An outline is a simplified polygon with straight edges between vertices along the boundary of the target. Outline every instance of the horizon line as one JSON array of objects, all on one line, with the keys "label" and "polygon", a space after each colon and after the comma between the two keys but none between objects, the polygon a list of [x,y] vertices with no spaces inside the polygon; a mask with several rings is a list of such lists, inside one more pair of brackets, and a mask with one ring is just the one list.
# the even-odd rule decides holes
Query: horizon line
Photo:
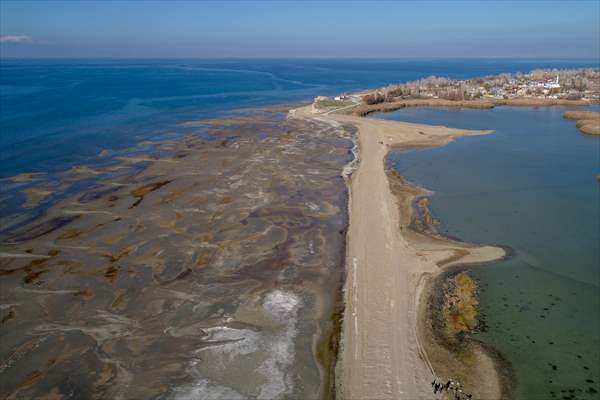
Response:
[{"label": "horizon line", "polygon": [[474,60],[491,59],[528,60],[593,60],[598,62],[600,67],[600,56],[576,57],[546,56],[524,57],[526,56],[476,56],[472,57],[452,56],[400,56],[394,57],[376,56],[372,57],[356,56],[285,56],[281,57],[273,56],[226,56],[204,57],[193,56],[187,57],[183,56],[161,57],[148,57],[144,56],[140,57],[100,56],[69,57],[65,56],[39,57],[22,57],[0,56],[0,61],[5,60],[171,60],[175,59],[184,60],[251,60],[255,59],[272,60],[333,60],[338,59],[371,60],[433,60],[437,59],[452,60],[466,60],[470,59]]}]

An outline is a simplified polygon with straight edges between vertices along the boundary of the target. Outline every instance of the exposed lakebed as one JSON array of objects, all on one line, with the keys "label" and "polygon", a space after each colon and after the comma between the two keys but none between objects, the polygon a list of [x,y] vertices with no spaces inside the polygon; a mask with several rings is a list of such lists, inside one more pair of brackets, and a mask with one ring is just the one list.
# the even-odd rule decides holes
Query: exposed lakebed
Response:
[{"label": "exposed lakebed", "polygon": [[[3,234],[0,283],[2,328],[1,397],[36,397],[51,394],[90,398],[278,398],[291,395],[300,398],[315,398],[329,394],[344,271],[343,263],[348,195],[341,171],[352,158],[353,129],[285,118],[285,113],[254,112],[223,120],[186,123],[191,133],[178,139],[153,142],[155,152],[124,157],[109,167],[87,167],[82,177],[97,176],[94,186],[54,203],[41,217]],[[29,176],[26,183],[35,187],[37,176]],[[121,168],[128,173],[112,175]],[[42,180],[38,184],[43,189],[48,183]]]}]

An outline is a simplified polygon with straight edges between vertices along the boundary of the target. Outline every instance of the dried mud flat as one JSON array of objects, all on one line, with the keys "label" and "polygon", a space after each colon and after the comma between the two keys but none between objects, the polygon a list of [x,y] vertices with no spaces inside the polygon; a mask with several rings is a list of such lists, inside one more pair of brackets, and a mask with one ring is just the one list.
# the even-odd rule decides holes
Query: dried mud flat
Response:
[{"label": "dried mud flat", "polygon": [[128,173],[100,175],[93,188],[73,194],[55,204],[40,217],[2,235],[0,261],[0,398],[109,398],[113,399],[172,398],[323,398],[331,394],[341,308],[347,216],[347,192],[341,170],[352,158],[354,128],[345,125],[333,126],[314,120],[287,119],[283,113],[255,114],[211,122],[201,135],[194,133],[195,124],[190,124],[191,134],[176,140],[153,143],[160,153],[121,158],[121,165]]}]

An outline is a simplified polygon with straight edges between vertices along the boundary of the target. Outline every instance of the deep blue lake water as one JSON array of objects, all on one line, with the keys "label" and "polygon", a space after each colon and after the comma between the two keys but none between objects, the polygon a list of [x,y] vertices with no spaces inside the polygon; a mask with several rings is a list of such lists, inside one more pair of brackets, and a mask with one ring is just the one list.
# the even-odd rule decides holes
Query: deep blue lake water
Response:
[{"label": "deep blue lake water", "polygon": [[595,66],[594,60],[568,62],[563,60],[501,60],[123,60],[101,61],[83,60],[25,61],[5,60],[0,61],[0,178],[23,172],[42,171],[46,172],[63,170],[72,165],[89,162],[103,149],[122,149],[145,139],[159,136],[167,132],[186,132],[176,126],[178,122],[217,116],[232,109],[307,100],[317,95],[326,95],[408,81],[432,75],[462,78],[505,72],[527,71],[540,67],[554,68]]},{"label": "deep blue lake water", "polygon": [[[517,379],[515,391],[518,399],[562,399],[573,394],[578,399],[598,398],[600,390],[600,216],[600,138],[580,133],[573,122],[562,117],[565,107],[530,108],[501,107],[489,110],[408,109],[374,116],[405,121],[471,129],[492,129],[497,132],[491,135],[460,138],[444,147],[401,153],[391,153],[389,160],[406,178],[435,192],[430,203],[432,213],[439,222],[438,231],[470,242],[509,245],[515,254],[507,260],[471,268],[471,274],[480,281],[481,311],[489,330],[474,336],[499,350],[512,363]],[[600,110],[597,105],[586,109]]]}]

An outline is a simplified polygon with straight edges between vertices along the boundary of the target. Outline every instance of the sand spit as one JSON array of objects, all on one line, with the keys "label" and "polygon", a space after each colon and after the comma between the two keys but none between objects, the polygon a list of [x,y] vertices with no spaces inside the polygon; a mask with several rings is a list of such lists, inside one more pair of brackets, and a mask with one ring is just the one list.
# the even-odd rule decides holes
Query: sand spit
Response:
[{"label": "sand spit", "polygon": [[[444,145],[458,136],[487,134],[491,131],[470,131],[333,114],[311,114],[311,107],[294,111],[296,117],[328,121],[332,124],[352,124],[358,128],[359,163],[350,180],[349,225],[347,238],[345,299],[346,305],[343,327],[341,356],[337,365],[337,389],[341,398],[352,399],[376,398],[381,399],[430,399],[432,395],[431,382],[435,379],[460,379],[466,391],[479,398],[492,399],[502,397],[501,385],[495,371],[495,360],[479,349],[471,348],[465,353],[470,356],[469,362],[455,362],[455,355],[438,344],[426,312],[432,283],[445,267],[461,263],[477,263],[491,261],[505,256],[503,248],[489,246],[476,246],[451,240],[416,229],[412,220],[414,200],[426,194],[424,190],[408,184],[385,169],[385,156],[392,147],[415,148]],[[451,375],[445,365],[455,367]]]},{"label": "sand spit", "polygon": [[399,100],[370,105],[362,104],[354,108],[348,110],[348,113],[358,116],[365,116],[374,112],[390,112],[409,107],[433,107],[456,108],[490,109],[499,106],[527,106],[531,107],[554,106],[588,106],[595,103],[585,100],[550,99],[540,98],[519,98],[517,99],[491,99],[469,100],[458,101],[441,99],[411,99]]},{"label": "sand spit", "polygon": [[575,120],[577,128],[583,133],[593,135],[600,135],[600,112],[584,111],[568,111],[563,114],[563,118]]}]

